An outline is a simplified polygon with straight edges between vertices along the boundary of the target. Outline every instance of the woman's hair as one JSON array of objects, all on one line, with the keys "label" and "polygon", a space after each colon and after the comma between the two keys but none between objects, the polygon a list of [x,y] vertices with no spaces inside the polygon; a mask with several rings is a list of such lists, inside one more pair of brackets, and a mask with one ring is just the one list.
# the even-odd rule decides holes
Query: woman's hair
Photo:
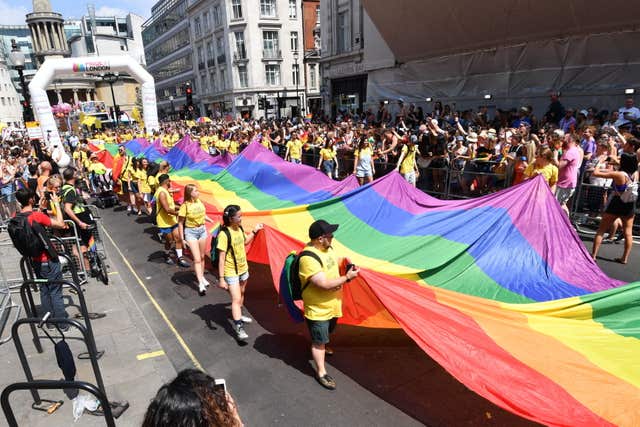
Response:
[{"label": "woman's hair", "polygon": [[170,165],[169,164],[166,160],[164,160],[160,162],[159,169],[164,173],[165,173],[170,169]]},{"label": "woman's hair", "polygon": [[620,160],[620,171],[627,173],[628,175],[632,175],[634,173],[638,170],[638,162],[637,157],[635,153],[622,153]]},{"label": "woman's hair", "polygon": [[539,156],[549,162],[552,162],[553,160],[553,153],[551,149],[549,148],[545,148],[540,152]]},{"label": "woman's hair", "polygon": [[193,201],[193,197],[192,195],[193,191],[197,189],[197,186],[194,184],[187,184],[184,189],[184,200],[185,202],[189,201],[189,202]]},{"label": "woman's hair", "polygon": [[51,176],[45,181],[45,185],[48,189],[48,187],[52,187],[58,185],[62,185],[61,179],[57,176],[53,175],[55,176]]},{"label": "woman's hair", "polygon": [[156,176],[158,173],[160,168],[159,164],[154,162],[150,162],[147,169],[147,176]]},{"label": "woman's hair", "polygon": [[147,409],[143,422],[141,427],[196,427],[229,426],[234,427],[239,426],[240,422],[236,415],[232,405],[223,389],[215,389],[215,380],[207,374],[201,371],[193,369],[188,369],[180,372],[174,380],[161,387]]},{"label": "woman's hair", "polygon": [[224,226],[228,226],[227,227],[231,225],[231,218],[235,216],[241,209],[240,206],[231,204],[233,205],[229,205],[224,209],[223,214],[223,220]]}]

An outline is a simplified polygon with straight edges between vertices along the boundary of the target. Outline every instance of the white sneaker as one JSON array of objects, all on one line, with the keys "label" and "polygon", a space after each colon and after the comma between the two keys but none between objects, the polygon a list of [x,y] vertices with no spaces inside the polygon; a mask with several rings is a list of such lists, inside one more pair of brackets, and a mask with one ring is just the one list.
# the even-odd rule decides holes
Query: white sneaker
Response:
[{"label": "white sneaker", "polygon": [[210,286],[210,282],[205,279],[203,279],[202,283],[205,287],[209,287]]},{"label": "white sneaker", "polygon": [[243,315],[242,317],[241,315],[241,321],[242,319],[243,323],[251,323],[253,322],[252,318]]},{"label": "white sneaker", "polygon": [[235,327],[235,331],[239,340],[244,340],[248,339],[249,336],[248,335],[244,329],[243,326],[239,325]]}]

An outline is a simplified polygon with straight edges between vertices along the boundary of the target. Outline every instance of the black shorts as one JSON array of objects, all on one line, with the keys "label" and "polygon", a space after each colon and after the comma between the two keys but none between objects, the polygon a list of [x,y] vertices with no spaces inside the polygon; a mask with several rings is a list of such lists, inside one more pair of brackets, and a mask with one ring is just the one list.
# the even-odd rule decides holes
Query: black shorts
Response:
[{"label": "black shorts", "polygon": [[310,333],[312,343],[317,344],[325,344],[329,343],[329,335],[334,331],[337,324],[338,318],[335,317],[329,320],[315,320],[305,319]]},{"label": "black shorts", "polygon": [[604,212],[610,214],[623,218],[627,218],[635,214],[635,202],[624,203],[616,193],[611,199]]}]

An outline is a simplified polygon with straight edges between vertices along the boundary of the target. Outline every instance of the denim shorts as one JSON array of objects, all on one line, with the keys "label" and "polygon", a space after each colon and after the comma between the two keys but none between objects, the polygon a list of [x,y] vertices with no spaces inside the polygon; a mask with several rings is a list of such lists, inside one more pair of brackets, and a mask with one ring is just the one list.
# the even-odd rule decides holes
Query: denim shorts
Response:
[{"label": "denim shorts", "polygon": [[568,188],[558,187],[556,188],[556,192],[555,194],[556,198],[561,205],[566,205],[569,200],[575,192],[575,188]]},{"label": "denim shorts", "polygon": [[243,273],[238,276],[225,276],[224,278],[227,284],[230,285],[238,285],[240,282],[248,280],[249,276],[249,272],[248,271]]},{"label": "denim shorts", "polygon": [[416,185],[416,175],[415,171],[413,171],[406,173],[402,174],[402,175],[404,178],[409,184]]},{"label": "denim shorts", "polygon": [[207,234],[205,224],[197,227],[184,227],[184,239],[187,241],[198,241],[207,237]]},{"label": "denim shorts", "polygon": [[170,227],[159,227],[158,230],[161,234],[165,235],[167,234],[171,234],[175,228],[176,229],[178,226],[178,224],[176,224]]}]

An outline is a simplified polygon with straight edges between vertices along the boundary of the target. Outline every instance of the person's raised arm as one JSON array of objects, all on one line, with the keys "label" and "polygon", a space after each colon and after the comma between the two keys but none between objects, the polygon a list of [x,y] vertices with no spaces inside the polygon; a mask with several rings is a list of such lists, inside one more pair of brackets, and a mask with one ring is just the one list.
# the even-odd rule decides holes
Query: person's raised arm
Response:
[{"label": "person's raised arm", "polygon": [[51,201],[55,208],[55,217],[51,217],[51,228],[63,229],[67,227],[64,221],[62,211],[60,204],[60,198],[56,193],[52,193],[51,197]]}]

